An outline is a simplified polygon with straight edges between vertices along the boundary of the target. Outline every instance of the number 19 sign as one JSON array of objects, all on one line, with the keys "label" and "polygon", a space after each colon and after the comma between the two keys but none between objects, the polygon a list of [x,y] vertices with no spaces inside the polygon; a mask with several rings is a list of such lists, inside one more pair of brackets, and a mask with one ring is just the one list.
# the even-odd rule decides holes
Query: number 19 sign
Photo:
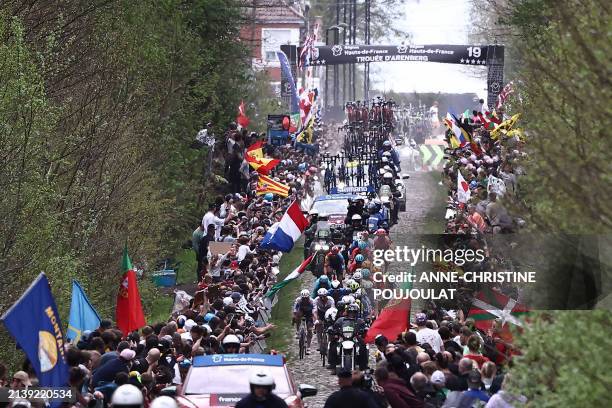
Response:
[{"label": "number 19 sign", "polygon": [[427,45],[339,45],[314,47],[310,60],[310,65],[314,66],[333,65],[351,63],[405,61],[431,62],[486,66],[489,46],[433,44]]}]

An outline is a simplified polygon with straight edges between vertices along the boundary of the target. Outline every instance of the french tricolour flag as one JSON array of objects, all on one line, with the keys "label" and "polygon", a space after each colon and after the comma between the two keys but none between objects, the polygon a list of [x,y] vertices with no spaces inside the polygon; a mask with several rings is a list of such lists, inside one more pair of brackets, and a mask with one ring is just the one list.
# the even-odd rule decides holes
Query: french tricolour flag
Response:
[{"label": "french tricolour flag", "polygon": [[272,225],[264,237],[260,247],[263,249],[270,249],[285,252],[290,252],[294,244],[300,237],[309,224],[308,220],[304,216],[297,201],[294,201],[288,208],[280,221]]}]

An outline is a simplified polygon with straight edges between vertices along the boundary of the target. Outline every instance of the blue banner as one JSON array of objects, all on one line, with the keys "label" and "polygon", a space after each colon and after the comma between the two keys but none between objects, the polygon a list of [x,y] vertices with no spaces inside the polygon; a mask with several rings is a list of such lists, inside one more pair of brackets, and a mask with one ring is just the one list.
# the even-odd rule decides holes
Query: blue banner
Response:
[{"label": "blue banner", "polygon": [[90,303],[83,290],[76,280],[73,280],[71,305],[68,329],[67,334],[67,338],[75,343],[79,341],[84,331],[92,331],[98,328],[100,324],[100,318],[96,311]]},{"label": "blue banner", "polygon": [[49,283],[45,274],[41,273],[17,302],[3,315],[1,319],[7,329],[27,356],[33,367],[39,380],[39,385],[45,387],[59,387],[66,386],[68,382],[68,368],[64,356],[64,349],[65,339],[61,328],[61,324],[55,301],[52,295]]},{"label": "blue banner", "polygon": [[284,366],[283,356],[279,355],[257,354],[217,354],[213,355],[198,356],[193,359],[193,367],[221,366],[228,365],[246,365],[269,366]]},{"label": "blue banner", "polygon": [[291,93],[290,112],[293,113],[299,113],[299,97],[297,91],[296,85],[293,77],[287,57],[284,52],[280,51],[276,53],[280,62],[281,72],[284,77],[287,78],[290,86]]}]

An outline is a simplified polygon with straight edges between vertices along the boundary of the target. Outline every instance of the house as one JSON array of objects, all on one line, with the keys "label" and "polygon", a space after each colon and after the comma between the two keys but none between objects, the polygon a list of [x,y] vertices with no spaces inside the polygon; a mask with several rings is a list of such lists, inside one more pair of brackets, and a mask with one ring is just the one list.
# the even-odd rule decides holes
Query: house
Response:
[{"label": "house", "polygon": [[265,70],[271,79],[271,84],[277,93],[280,94],[280,84],[281,78],[280,65],[276,53],[283,44],[299,45],[306,32],[306,20],[303,3],[296,0],[249,0],[250,7],[245,7],[246,24],[241,28],[240,39],[251,47],[252,66],[258,70]]}]

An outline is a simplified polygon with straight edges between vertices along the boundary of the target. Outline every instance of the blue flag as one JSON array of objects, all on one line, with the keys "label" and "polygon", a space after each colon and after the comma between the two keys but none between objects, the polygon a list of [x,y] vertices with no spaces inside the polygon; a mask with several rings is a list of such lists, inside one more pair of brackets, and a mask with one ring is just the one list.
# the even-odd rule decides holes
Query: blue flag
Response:
[{"label": "blue flag", "polygon": [[98,328],[100,324],[100,318],[96,311],[90,303],[83,290],[76,280],[73,280],[72,291],[72,296],[68,329],[66,337],[75,343],[78,342],[81,337],[83,332],[87,330],[92,331]]},{"label": "blue flag", "polygon": [[65,341],[57,308],[46,275],[42,272],[21,297],[1,318],[6,328],[27,356],[38,377],[40,386],[45,387],[60,387],[67,386],[68,380],[68,368],[64,356],[65,352],[64,347]]},{"label": "blue flag", "polygon": [[284,52],[278,50],[277,54],[280,64],[282,76],[286,78],[289,83],[291,92],[290,109],[290,113],[299,113],[299,99],[295,83],[290,67],[287,57]]}]

